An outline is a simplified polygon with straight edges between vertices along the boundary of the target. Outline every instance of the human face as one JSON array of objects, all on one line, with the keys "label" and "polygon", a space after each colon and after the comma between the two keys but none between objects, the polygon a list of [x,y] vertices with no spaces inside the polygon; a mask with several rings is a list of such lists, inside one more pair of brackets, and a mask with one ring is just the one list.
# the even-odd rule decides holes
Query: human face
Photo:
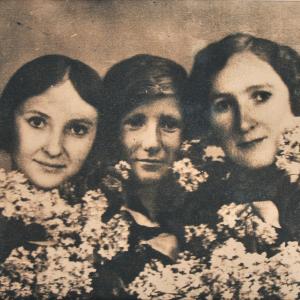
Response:
[{"label": "human face", "polygon": [[291,109],[289,92],[287,87],[280,77],[270,65],[253,54],[249,52],[243,52],[232,56],[226,65],[217,75],[213,84],[212,98],[210,114],[210,122],[213,128],[220,140],[226,153],[232,161],[242,166],[254,169],[265,167],[273,163],[277,149],[278,140],[286,123],[288,123],[294,117]]},{"label": "human face", "polygon": [[96,109],[81,98],[74,88],[71,82],[67,81],[51,87],[42,94],[27,99],[16,112],[15,117],[17,137],[17,142],[16,150],[14,154],[14,161],[18,169],[24,173],[34,184],[41,188],[49,189],[56,187],[77,173],[81,168],[89,153],[95,139],[97,124],[97,113]]},{"label": "human face", "polygon": [[147,102],[139,106],[126,115],[122,120],[121,125],[121,142],[123,146],[125,154],[137,179],[143,184],[147,184],[156,183],[166,175],[170,167],[176,158],[176,154],[181,144],[182,122],[182,116],[180,108],[175,98],[171,97],[167,97]]}]

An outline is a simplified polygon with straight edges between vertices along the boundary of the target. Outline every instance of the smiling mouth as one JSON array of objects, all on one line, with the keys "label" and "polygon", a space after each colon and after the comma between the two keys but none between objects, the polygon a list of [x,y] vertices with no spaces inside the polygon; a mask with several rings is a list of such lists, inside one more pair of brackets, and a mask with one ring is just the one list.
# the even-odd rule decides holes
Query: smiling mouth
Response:
[{"label": "smiling mouth", "polygon": [[236,145],[240,148],[245,149],[253,147],[257,145],[266,139],[268,137],[260,137],[262,138],[257,138],[252,140],[239,143]]},{"label": "smiling mouth", "polygon": [[137,159],[136,161],[148,164],[163,164],[164,162],[165,161],[153,159]]},{"label": "smiling mouth", "polygon": [[41,161],[35,160],[34,161],[44,167],[51,169],[62,169],[66,167],[66,165],[64,164],[55,164]]},{"label": "smiling mouth", "polygon": [[136,162],[138,162],[140,166],[144,171],[152,173],[160,172],[161,169],[165,166],[165,162],[164,160],[154,159],[137,159]]}]

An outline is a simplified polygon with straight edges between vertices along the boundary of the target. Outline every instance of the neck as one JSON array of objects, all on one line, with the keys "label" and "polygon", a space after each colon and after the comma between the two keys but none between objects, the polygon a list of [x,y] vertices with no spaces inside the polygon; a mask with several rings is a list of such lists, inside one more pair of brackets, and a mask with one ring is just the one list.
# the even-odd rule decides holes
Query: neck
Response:
[{"label": "neck", "polygon": [[249,168],[236,165],[234,169],[234,174],[236,174],[241,180],[244,179],[246,180],[250,178],[255,177],[256,179],[263,178],[266,176],[269,176],[269,174],[276,173],[276,170],[278,173],[278,171],[273,163],[272,165],[264,167],[265,168],[251,169]]},{"label": "neck", "polygon": [[237,167],[233,170],[232,175],[228,183],[228,187],[227,196],[230,201],[234,201],[243,203],[248,202],[266,200],[275,199],[282,180],[281,172],[279,172],[274,165],[259,169],[251,169],[247,168]]},{"label": "neck", "polygon": [[128,206],[131,208],[145,211],[148,217],[153,221],[158,221],[156,220],[158,209],[158,205],[157,201],[158,195],[158,189],[159,185],[157,184],[152,184],[150,185],[143,185],[136,188],[134,192],[135,195],[137,200],[137,203],[129,203],[132,205]]}]

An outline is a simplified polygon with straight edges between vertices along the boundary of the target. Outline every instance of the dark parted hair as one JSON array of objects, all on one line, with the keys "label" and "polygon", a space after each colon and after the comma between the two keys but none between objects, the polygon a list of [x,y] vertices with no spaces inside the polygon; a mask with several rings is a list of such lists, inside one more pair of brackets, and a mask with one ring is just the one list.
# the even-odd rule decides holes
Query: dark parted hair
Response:
[{"label": "dark parted hair", "polygon": [[183,97],[187,79],[187,73],[183,67],[170,59],[144,54],[139,54],[124,60],[112,66],[108,71],[104,78],[103,83],[106,106],[104,120],[102,124],[105,135],[102,140],[105,142],[106,154],[109,159],[118,160],[121,151],[120,144],[120,133],[121,121],[123,117],[137,107],[149,101],[169,96],[173,96],[177,99],[182,111],[185,124],[186,116],[184,99]]},{"label": "dark parted hair", "polygon": [[191,102],[194,107],[194,112],[193,117],[194,121],[198,126],[198,133],[207,131],[209,128],[209,121],[210,95],[213,85],[214,79],[225,66],[228,60],[235,54],[249,51],[270,65],[281,78],[288,88],[290,96],[290,102],[293,115],[300,116],[300,63],[299,54],[294,50],[288,46],[282,45],[270,40],[256,37],[252,35],[243,33],[236,33],[227,36],[219,41],[210,44],[196,54],[188,83],[186,96]]},{"label": "dark parted hair", "polygon": [[[65,80],[66,76],[71,82],[74,88],[78,93],[82,99],[95,108],[101,118],[103,107],[102,80],[96,71],[86,64],[82,62],[63,55],[54,54],[42,56],[28,62],[19,68],[12,76],[9,80],[4,89],[0,101],[0,148],[12,154],[16,143],[15,114],[18,109],[28,98],[39,95],[46,91],[49,87],[54,86]],[[87,161],[95,156],[95,152],[98,152],[97,141],[100,140],[96,137],[94,144],[88,157]],[[99,130],[97,130],[97,135],[99,134]]]},{"label": "dark parted hair", "polygon": [[28,98],[42,94],[49,88],[56,85],[64,80],[65,75],[67,75],[73,86],[83,100],[92,105],[97,111],[102,112],[102,97],[101,93],[102,87],[102,82],[100,77],[96,71],[81,61],[73,59],[63,55],[55,55],[47,55],[39,57],[25,64],[16,71],[9,80],[4,89],[0,101],[0,148],[11,153],[13,150],[15,139],[15,114],[17,110]]}]

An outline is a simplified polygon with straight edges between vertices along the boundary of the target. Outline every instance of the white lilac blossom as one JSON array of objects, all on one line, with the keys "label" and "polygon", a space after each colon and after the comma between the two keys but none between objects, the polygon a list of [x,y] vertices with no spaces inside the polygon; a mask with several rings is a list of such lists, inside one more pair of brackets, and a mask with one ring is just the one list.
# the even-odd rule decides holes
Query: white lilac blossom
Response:
[{"label": "white lilac blossom", "polygon": [[201,143],[201,139],[194,139],[190,140],[187,140],[183,142],[181,146],[180,151],[184,153],[188,152],[192,147],[194,145],[200,144]]},{"label": "white lilac blossom", "polygon": [[99,247],[98,254],[102,257],[110,260],[119,253],[128,251],[129,246],[128,242],[129,232],[129,225],[128,221],[124,220],[121,214],[117,214],[106,224],[104,224],[102,232],[99,237],[102,243],[99,243]]},{"label": "white lilac blossom", "polygon": [[118,174],[122,176],[122,178],[126,180],[129,179],[129,172],[131,169],[131,167],[129,163],[123,160],[119,161],[115,166],[115,169]]},{"label": "white lilac blossom", "polygon": [[225,154],[222,148],[214,145],[210,145],[206,147],[205,147],[203,151],[204,151],[203,160],[206,161],[215,161],[224,162],[225,158]]},{"label": "white lilac blossom", "polygon": [[194,166],[189,158],[184,158],[184,159],[177,161],[174,162],[172,170],[178,177],[178,181],[179,185],[183,187],[187,192],[192,192],[198,190],[199,186],[203,183],[207,181],[208,176],[207,172],[199,170]]},{"label": "white lilac blossom", "polygon": [[202,224],[198,225],[188,225],[184,227],[185,231],[185,239],[187,243],[188,243],[195,239],[201,239],[201,243],[204,248],[209,249],[209,248],[216,239],[217,237],[213,229],[209,228],[210,227],[206,224]]},{"label": "white lilac blossom", "polygon": [[[139,299],[212,299],[243,299],[247,300],[273,298],[297,300],[300,296],[300,245],[296,242],[291,242],[287,244],[281,244],[277,249],[277,254],[269,258],[263,253],[249,253],[241,242],[233,238],[229,238],[213,247],[202,257],[196,257],[188,251],[181,253],[175,264],[165,265],[156,260],[151,261],[127,288],[127,291]],[[207,233],[210,237],[212,233],[206,230]]]},{"label": "white lilac blossom", "polygon": [[224,205],[219,209],[217,213],[220,221],[217,225],[217,230],[225,236],[229,237],[233,237],[242,238],[249,236],[255,236],[258,243],[266,244],[270,245],[274,244],[278,237],[276,230],[272,225],[265,222],[259,217],[255,213],[253,209],[251,204],[238,204],[232,203],[228,205]]},{"label": "white lilac blossom", "polygon": [[2,218],[21,220],[25,225],[36,224],[41,225],[47,233],[47,240],[27,242],[37,246],[35,250],[27,250],[22,247],[15,248],[0,266],[0,299],[10,299],[32,297],[40,299],[47,299],[51,298],[62,299],[71,295],[77,295],[82,299],[92,291],[92,278],[96,271],[93,258],[94,249],[99,249],[98,254],[104,259],[110,259],[117,254],[128,249],[129,223],[120,214],[116,215],[107,223],[102,222],[102,217],[108,207],[107,199],[99,190],[87,192],[78,204],[72,205],[60,197],[57,190],[47,191],[40,190],[31,185],[23,175],[17,172],[6,172],[0,169],[0,214]]},{"label": "white lilac blossom", "polygon": [[290,129],[285,130],[285,131],[281,137],[279,143],[279,150],[276,156],[276,165],[279,169],[284,170],[289,177],[291,182],[295,182],[299,179],[300,173],[300,124]]},{"label": "white lilac blossom", "polygon": [[135,280],[128,286],[127,291],[132,294],[137,295],[139,299],[162,299],[166,300],[179,299],[196,299],[197,296],[209,292],[208,288],[202,280],[200,276],[195,276],[195,274],[199,274],[206,265],[201,260],[187,252],[183,252],[179,256],[178,260],[174,264],[166,265],[157,260],[153,260],[149,263],[145,265],[145,268]]},{"label": "white lilac blossom", "polygon": [[102,222],[102,216],[108,206],[107,200],[100,191],[89,191],[83,199],[85,203],[83,211],[85,221],[85,225],[80,233],[82,243],[80,247],[83,252],[89,251],[90,256],[92,251],[95,247],[99,247],[98,253],[101,257],[109,260],[120,252],[126,252],[129,246],[128,242],[129,232],[129,222],[123,218],[121,214],[116,214],[106,223]]}]

